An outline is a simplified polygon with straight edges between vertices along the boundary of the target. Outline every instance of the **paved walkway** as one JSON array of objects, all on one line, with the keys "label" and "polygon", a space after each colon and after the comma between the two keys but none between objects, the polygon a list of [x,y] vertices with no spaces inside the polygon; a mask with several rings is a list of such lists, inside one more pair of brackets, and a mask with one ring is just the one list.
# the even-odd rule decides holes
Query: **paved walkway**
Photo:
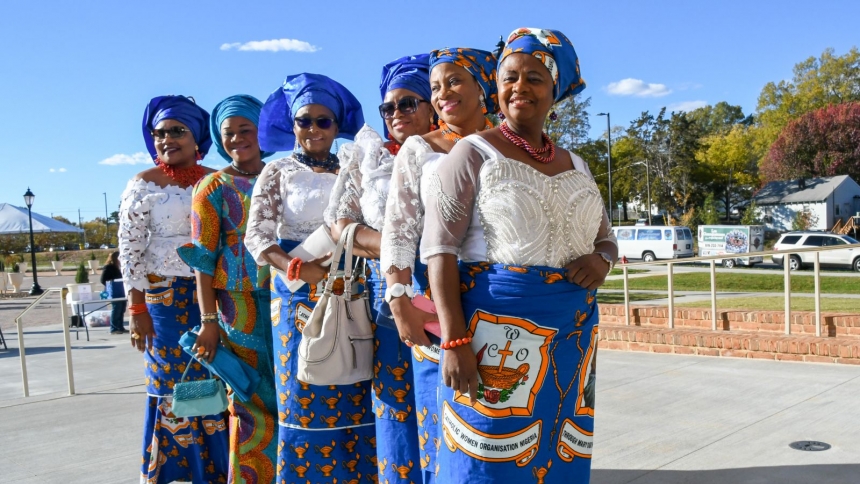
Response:
[{"label": "paved walkway", "polygon": [[[860,367],[601,351],[599,368],[593,484],[734,483],[852,483],[860,473],[860,441],[856,434],[856,401],[860,391]],[[24,330],[32,397],[22,399],[16,335],[8,330],[10,351],[0,351],[0,472],[2,483],[137,483],[145,395],[142,384],[141,355],[129,347],[128,336],[111,336],[105,328],[94,329],[91,342],[72,340],[77,395],[68,397],[62,334],[55,324],[35,326]],[[788,448],[788,443],[802,439],[821,440],[833,446],[826,452],[802,452]]]}]

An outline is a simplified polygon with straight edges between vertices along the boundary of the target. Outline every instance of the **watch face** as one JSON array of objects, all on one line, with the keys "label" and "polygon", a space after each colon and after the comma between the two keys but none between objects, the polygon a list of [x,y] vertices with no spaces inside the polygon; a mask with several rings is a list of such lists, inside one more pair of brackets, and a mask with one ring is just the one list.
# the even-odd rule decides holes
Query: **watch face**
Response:
[{"label": "watch face", "polygon": [[392,297],[398,297],[402,296],[405,292],[405,286],[402,284],[396,284],[391,287],[391,293]]}]

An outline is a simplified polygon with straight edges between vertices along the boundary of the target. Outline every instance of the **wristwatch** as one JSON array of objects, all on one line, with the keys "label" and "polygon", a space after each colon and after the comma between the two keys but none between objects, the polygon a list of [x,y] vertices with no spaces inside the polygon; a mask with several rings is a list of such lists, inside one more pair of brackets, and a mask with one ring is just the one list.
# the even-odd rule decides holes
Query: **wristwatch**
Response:
[{"label": "wristwatch", "polygon": [[595,252],[595,254],[599,255],[609,266],[609,270],[608,272],[612,270],[614,266],[614,261],[607,253],[603,252]]},{"label": "wristwatch", "polygon": [[396,283],[386,288],[384,299],[387,303],[390,303],[392,299],[405,295],[411,299],[414,295],[414,291],[412,285],[405,285],[401,283]]}]

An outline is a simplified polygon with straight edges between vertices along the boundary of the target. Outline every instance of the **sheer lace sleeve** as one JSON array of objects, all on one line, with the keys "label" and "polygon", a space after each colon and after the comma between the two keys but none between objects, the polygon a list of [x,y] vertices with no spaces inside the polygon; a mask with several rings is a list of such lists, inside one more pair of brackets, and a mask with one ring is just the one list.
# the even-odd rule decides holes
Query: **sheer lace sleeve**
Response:
[{"label": "sheer lace sleeve", "polygon": [[361,191],[361,182],[360,161],[362,157],[360,148],[355,142],[342,147],[338,156],[341,161],[340,170],[332,192],[329,204],[324,215],[324,219],[327,226],[331,226],[336,221],[342,219],[348,219],[364,224],[360,203]]},{"label": "sheer lace sleeve", "polygon": [[249,217],[245,238],[245,243],[258,265],[266,265],[269,263],[261,257],[264,250],[278,243],[277,229],[280,218],[283,216],[281,182],[281,164],[274,162],[266,164],[254,186],[250,204]]},{"label": "sheer lace sleeve", "polygon": [[[611,221],[604,206],[600,227],[594,243],[596,245],[602,242],[607,241],[612,243],[617,246],[617,241],[615,236],[611,229]],[[584,160],[573,152],[569,152],[576,168],[585,173],[593,180],[595,180],[587,164]]]},{"label": "sheer lace sleeve", "polygon": [[421,243],[421,257],[424,261],[437,254],[451,254],[458,255],[471,222],[479,189],[479,176],[481,167],[485,161],[483,153],[469,142],[459,142],[447,156],[440,161],[438,168],[430,179],[425,218],[425,223]]},{"label": "sheer lace sleeve", "polygon": [[146,196],[148,192],[147,183],[142,180],[131,180],[122,196],[119,219],[118,244],[120,265],[124,284],[127,289],[136,289],[143,292],[150,287],[147,277],[147,264],[145,255],[149,240],[149,227],[151,216],[151,200]]},{"label": "sheer lace sleeve", "polygon": [[424,210],[420,196],[420,182],[423,158],[431,149],[419,136],[412,136],[402,146],[394,160],[386,207],[381,239],[381,268],[388,272],[391,268],[414,270],[416,254],[421,233]]}]

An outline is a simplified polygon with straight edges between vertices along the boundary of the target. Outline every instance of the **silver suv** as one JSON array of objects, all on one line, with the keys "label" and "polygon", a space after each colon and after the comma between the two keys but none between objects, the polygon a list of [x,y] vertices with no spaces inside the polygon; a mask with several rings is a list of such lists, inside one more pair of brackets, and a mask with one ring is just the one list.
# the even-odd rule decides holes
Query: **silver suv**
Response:
[{"label": "silver suv", "polygon": [[[782,235],[772,249],[781,251],[796,248],[827,247],[860,243],[856,240],[849,236],[822,232],[791,232]],[[860,249],[847,248],[842,249],[823,251],[819,253],[819,260],[822,267],[832,267],[849,268],[860,273]],[[805,266],[811,266],[814,262],[814,252],[804,252],[806,253],[791,254],[788,262],[791,270],[801,269]],[[772,255],[773,262],[780,265],[784,264],[784,255]]]}]

